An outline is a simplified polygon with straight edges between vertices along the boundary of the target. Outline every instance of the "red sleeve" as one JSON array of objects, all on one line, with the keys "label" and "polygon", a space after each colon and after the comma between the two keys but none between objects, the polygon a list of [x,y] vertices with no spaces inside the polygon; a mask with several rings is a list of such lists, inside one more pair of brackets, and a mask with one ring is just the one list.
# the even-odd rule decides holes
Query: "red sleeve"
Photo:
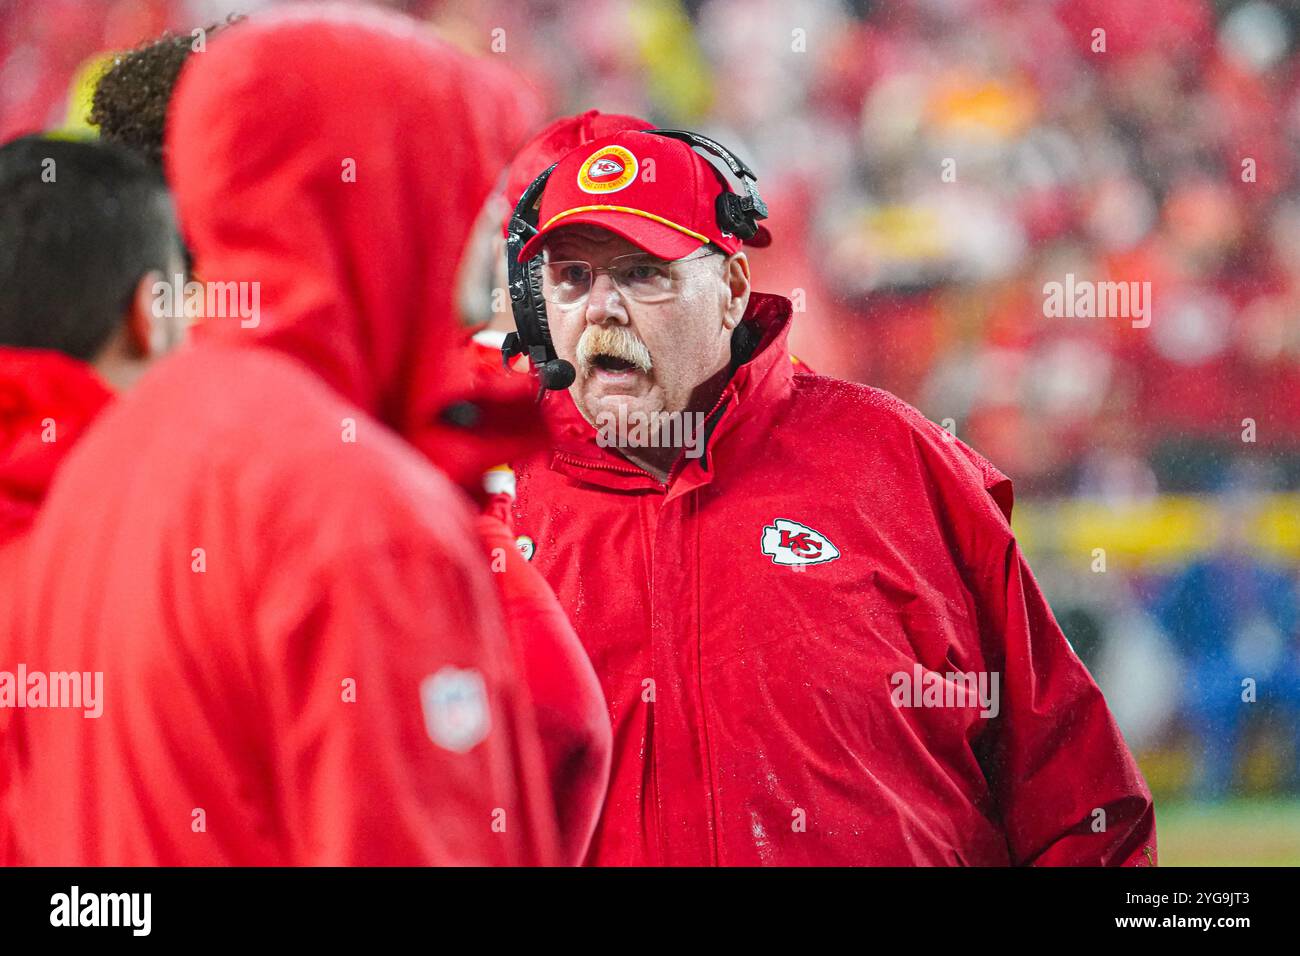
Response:
[{"label": "red sleeve", "polygon": [[598,678],[570,622],[544,578],[520,555],[509,528],[494,516],[484,514],[477,521],[500,590],[507,625],[536,713],[551,787],[557,811],[563,859],[574,866],[582,861],[595,829],[607,787],[612,756],[612,729]]},{"label": "red sleeve", "polygon": [[1064,636],[1034,578],[1009,525],[1013,496],[1010,481],[976,452],[922,419],[915,437],[943,517],[978,608],[985,666],[1000,675],[1000,711],[975,750],[1000,810],[1011,859],[1019,865],[1156,866],[1156,835],[1152,796],[1095,682]]},{"label": "red sleeve", "polygon": [[303,865],[483,865],[556,863],[555,830],[527,694],[519,690],[489,581],[464,566],[479,553],[453,554],[424,537],[407,540],[366,547],[328,565],[309,582],[311,596],[276,626],[265,685],[272,689],[275,777],[290,859]]},{"label": "red sleeve", "polygon": [[1155,814],[1150,792],[1095,682],[1064,637],[1013,538],[1006,546],[1004,561],[982,602],[985,622],[1002,653],[1002,707],[992,741],[982,762],[1001,809],[1007,841],[1014,864],[1036,865],[1156,866]]},{"label": "red sleeve", "polygon": [[[11,813],[8,806],[7,781],[7,766],[12,757],[8,750],[10,742],[7,737],[10,722],[8,710],[0,710],[0,867],[13,866],[15,861],[11,859],[12,837],[10,831]],[[6,660],[0,660],[0,664],[8,667],[11,663]]]}]

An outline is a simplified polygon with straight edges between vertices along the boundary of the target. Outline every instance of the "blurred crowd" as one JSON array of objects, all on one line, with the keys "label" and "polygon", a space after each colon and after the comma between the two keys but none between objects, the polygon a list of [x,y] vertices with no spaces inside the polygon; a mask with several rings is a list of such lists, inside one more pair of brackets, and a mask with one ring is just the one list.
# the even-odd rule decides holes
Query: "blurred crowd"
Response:
[{"label": "blurred crowd", "polygon": [[[1238,498],[1300,489],[1300,5],[1286,0],[595,0],[414,0],[395,4],[468,49],[499,59],[516,99],[502,118],[525,135],[556,115],[594,107],[712,134],[750,160],[770,207],[774,246],[752,253],[757,287],[792,297],[798,310],[792,348],[816,370],[887,388],[956,432],[1015,479],[1020,498],[1066,495],[1129,503],[1175,492],[1219,495],[1214,547],[1194,559],[1105,586],[1036,562],[1071,639],[1099,673],[1128,732],[1155,741],[1171,710],[1143,706],[1147,696],[1170,702],[1203,744],[1195,780],[1208,795],[1229,788],[1242,668],[1273,681],[1280,714],[1299,700],[1295,566],[1266,560],[1240,541]],[[79,125],[77,76],[105,52],[265,6],[265,0],[0,0],[0,139],[33,129]],[[1149,283],[1151,319],[1048,316],[1045,286],[1070,281]]]},{"label": "blurred crowd", "polygon": [[[1295,165],[1300,136],[1300,9],[1262,2],[1213,5],[1205,0],[956,0],[852,4],[810,0],[714,0],[707,2],[534,4],[527,18],[492,3],[436,4],[434,17],[455,35],[487,42],[494,24],[505,30],[506,56],[534,81],[557,112],[591,105],[709,131],[749,152],[772,208],[776,245],[755,257],[759,283],[787,295],[803,290],[795,345],[816,368],[892,390],[956,431],[1016,477],[1021,492],[1149,493],[1219,488],[1236,453],[1265,451],[1281,487],[1296,487],[1300,473],[1300,184]],[[1069,275],[1088,280],[1150,282],[1153,322],[1142,329],[1121,318],[1046,318],[1043,287]]]}]

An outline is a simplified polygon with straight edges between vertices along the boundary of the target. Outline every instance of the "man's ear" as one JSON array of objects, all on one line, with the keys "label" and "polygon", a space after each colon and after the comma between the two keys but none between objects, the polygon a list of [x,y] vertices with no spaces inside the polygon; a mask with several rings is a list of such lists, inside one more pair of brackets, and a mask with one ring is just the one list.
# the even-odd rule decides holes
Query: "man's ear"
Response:
[{"label": "man's ear", "polygon": [[[166,311],[167,298],[159,294],[159,286],[166,281],[161,272],[151,271],[141,276],[136,285],[129,304],[125,324],[128,345],[133,356],[139,358],[156,358],[168,351],[172,344],[171,320]],[[181,290],[174,290],[178,296]]]},{"label": "man's ear", "polygon": [[747,308],[751,291],[750,270],[746,254],[742,251],[729,256],[724,265],[724,280],[727,286],[728,296],[723,318],[725,329],[732,330],[739,324],[743,317]]}]

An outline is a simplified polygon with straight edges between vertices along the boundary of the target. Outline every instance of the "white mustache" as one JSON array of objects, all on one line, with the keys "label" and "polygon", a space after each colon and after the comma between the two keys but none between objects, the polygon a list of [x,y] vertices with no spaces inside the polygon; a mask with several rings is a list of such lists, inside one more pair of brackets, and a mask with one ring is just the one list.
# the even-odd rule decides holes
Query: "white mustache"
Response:
[{"label": "white mustache", "polygon": [[653,366],[650,354],[644,343],[624,325],[598,326],[591,325],[584,330],[576,349],[578,361],[584,370],[589,370],[599,356],[606,355],[627,361],[644,373],[649,373]]}]

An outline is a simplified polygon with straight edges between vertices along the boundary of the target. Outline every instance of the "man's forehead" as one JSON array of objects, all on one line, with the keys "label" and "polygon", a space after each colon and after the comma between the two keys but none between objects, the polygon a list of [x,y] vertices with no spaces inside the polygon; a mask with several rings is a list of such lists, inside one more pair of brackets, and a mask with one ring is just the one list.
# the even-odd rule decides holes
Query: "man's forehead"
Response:
[{"label": "man's forehead", "polygon": [[645,251],[638,246],[624,238],[606,229],[583,224],[558,229],[546,241],[544,248],[549,253],[548,258],[566,257],[578,253],[592,252],[604,256],[612,256]]}]

